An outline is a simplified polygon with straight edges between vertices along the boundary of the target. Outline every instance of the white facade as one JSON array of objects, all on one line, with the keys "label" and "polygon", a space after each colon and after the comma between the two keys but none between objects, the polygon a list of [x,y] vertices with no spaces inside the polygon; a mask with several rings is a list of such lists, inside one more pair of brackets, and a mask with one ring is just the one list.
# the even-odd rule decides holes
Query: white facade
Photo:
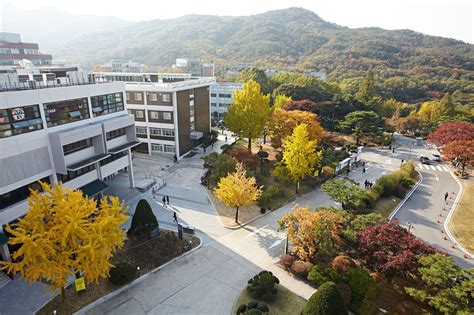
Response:
[{"label": "white facade", "polygon": [[214,120],[218,120],[222,119],[227,112],[227,108],[233,103],[233,94],[235,90],[241,89],[243,85],[242,83],[228,82],[216,82],[211,85],[211,115]]},{"label": "white facade", "polygon": [[0,234],[4,225],[24,215],[28,211],[27,198],[27,185],[35,185],[38,180],[47,180],[51,183],[61,181],[67,187],[75,189],[80,188],[96,180],[102,180],[127,167],[130,178],[130,184],[133,188],[133,171],[131,161],[131,148],[137,144],[133,117],[128,114],[125,107],[125,84],[121,82],[94,84],[14,91],[0,92]]}]

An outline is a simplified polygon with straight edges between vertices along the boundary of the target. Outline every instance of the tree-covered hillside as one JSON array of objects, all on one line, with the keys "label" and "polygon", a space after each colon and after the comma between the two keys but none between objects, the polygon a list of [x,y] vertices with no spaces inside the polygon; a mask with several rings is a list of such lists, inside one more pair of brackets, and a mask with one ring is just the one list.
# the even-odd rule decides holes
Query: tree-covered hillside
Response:
[{"label": "tree-covered hillside", "polygon": [[376,83],[380,85],[385,96],[395,97],[403,102],[423,98],[450,91],[461,90],[468,93],[474,92],[474,50],[473,45],[450,39],[425,35],[407,30],[390,31],[377,28],[350,29],[324,21],[313,12],[298,8],[290,8],[251,16],[233,17],[190,15],[175,19],[144,21],[116,31],[92,34],[64,46],[60,56],[89,66],[108,61],[112,58],[123,57],[143,62],[153,69],[168,67],[179,57],[199,57],[220,66],[245,63],[257,66],[294,66],[300,69],[310,69],[327,71],[329,80],[341,82],[341,87],[349,92],[356,89],[366,71],[372,66],[376,74]]}]

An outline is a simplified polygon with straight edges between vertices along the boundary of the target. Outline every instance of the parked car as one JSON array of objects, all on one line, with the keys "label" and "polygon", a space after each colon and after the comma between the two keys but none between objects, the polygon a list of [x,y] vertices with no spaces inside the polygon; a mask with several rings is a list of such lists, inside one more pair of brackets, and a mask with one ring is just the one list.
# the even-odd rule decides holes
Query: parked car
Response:
[{"label": "parked car", "polygon": [[432,154],[433,158],[431,158],[435,161],[440,162],[441,160],[440,155],[436,154]]},{"label": "parked car", "polygon": [[420,156],[420,162],[424,164],[430,165],[431,164],[430,160],[431,161],[428,157],[424,156]]}]

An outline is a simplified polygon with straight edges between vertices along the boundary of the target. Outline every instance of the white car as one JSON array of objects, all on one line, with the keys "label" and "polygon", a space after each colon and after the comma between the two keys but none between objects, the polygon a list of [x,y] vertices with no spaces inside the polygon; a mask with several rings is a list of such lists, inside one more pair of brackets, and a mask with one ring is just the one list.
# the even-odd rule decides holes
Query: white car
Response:
[{"label": "white car", "polygon": [[433,157],[432,160],[439,162],[441,161],[440,155],[436,154],[432,154]]}]

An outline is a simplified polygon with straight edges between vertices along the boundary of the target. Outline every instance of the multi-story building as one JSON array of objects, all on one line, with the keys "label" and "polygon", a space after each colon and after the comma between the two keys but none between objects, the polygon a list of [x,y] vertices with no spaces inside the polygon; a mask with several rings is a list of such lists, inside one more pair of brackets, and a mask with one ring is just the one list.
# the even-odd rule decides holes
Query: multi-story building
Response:
[{"label": "multi-story building", "polygon": [[127,171],[131,187],[134,187],[133,169],[131,158],[131,148],[139,144],[136,138],[134,120],[127,112],[125,105],[125,82],[96,83],[92,80],[78,84],[74,81],[66,78],[59,87],[45,85],[40,88],[33,86],[21,90],[4,88],[0,93],[0,260],[10,260],[4,229],[5,225],[24,215],[28,211],[27,199],[30,193],[29,189],[40,189],[39,180],[47,183],[62,182],[64,186],[80,190],[92,197],[101,193],[108,186],[103,182],[120,171]]},{"label": "multi-story building", "polygon": [[20,34],[12,33],[0,32],[0,66],[13,65],[18,65],[22,59],[26,59],[31,61],[35,65],[52,64],[52,56],[48,54],[42,54],[39,50],[38,44],[34,43],[25,43],[21,41]]},{"label": "multi-story building", "polygon": [[210,85],[215,82],[215,78],[193,78],[177,74],[137,74],[95,73],[95,79],[107,82],[119,80],[126,81],[126,94],[127,108],[130,114],[134,116],[135,120],[137,138],[141,143],[135,150],[149,154],[156,153],[163,153],[175,156],[179,159],[195,147],[201,144],[203,137],[209,133],[211,128],[210,119]]},{"label": "multi-story building", "polygon": [[188,73],[195,77],[214,77],[214,64],[210,63],[204,63],[202,60],[198,59],[181,58],[177,58],[175,64],[172,65],[173,68],[184,72],[184,73]]},{"label": "multi-story building", "polygon": [[211,112],[213,120],[221,120],[227,112],[227,108],[233,103],[233,94],[235,90],[242,88],[243,83],[227,82],[216,82],[211,85]]},{"label": "multi-story building", "polygon": [[141,73],[145,72],[145,65],[143,64],[126,59],[114,59],[107,63],[99,66],[100,73],[101,72],[111,72],[132,73]]}]

